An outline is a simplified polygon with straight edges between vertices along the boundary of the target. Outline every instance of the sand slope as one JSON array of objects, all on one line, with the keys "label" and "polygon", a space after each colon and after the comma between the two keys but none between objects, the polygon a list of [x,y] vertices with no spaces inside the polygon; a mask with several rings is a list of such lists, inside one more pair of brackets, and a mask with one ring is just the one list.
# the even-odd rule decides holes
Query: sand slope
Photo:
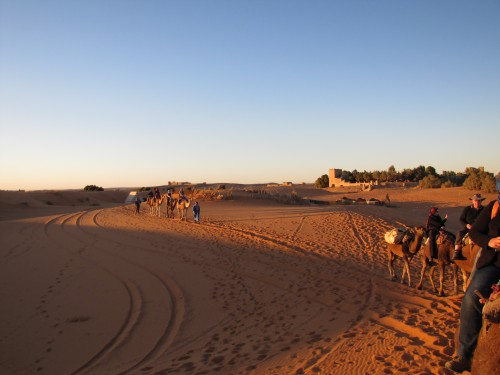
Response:
[{"label": "sand slope", "polygon": [[[458,321],[460,296],[437,297],[431,293],[428,281],[422,291],[389,281],[383,237],[385,231],[399,224],[424,224],[429,203],[437,203],[450,213],[450,226],[459,227],[456,219],[470,192],[459,189],[414,192],[418,200],[406,190],[392,190],[390,196],[396,208],[365,206],[289,206],[266,201],[238,200],[218,202],[202,202],[202,225],[149,216],[143,204],[143,214],[135,215],[132,206],[98,207],[47,207],[47,215],[30,215],[26,204],[4,212],[0,225],[2,241],[0,270],[0,373],[11,374],[302,374],[444,374],[443,364],[453,352],[453,334]],[[412,262],[413,285],[419,279],[420,259],[418,255]],[[444,289],[449,293],[453,286],[447,281]],[[402,264],[396,263],[396,271],[400,276]],[[361,193],[368,199],[375,192]],[[12,214],[16,210],[24,210],[22,215]]]}]

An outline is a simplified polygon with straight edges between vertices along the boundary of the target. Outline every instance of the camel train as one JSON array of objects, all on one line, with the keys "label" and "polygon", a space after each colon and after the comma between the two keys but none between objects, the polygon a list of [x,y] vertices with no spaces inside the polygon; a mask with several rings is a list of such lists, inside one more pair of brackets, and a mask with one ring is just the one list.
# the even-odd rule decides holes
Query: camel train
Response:
[{"label": "camel train", "polygon": [[[430,254],[430,246],[426,232],[424,227],[419,226],[399,231],[404,234],[396,244],[392,242],[388,231],[385,236],[387,244],[388,265],[390,280],[396,280],[397,276],[394,269],[394,260],[400,258],[403,260],[403,269],[401,279],[401,283],[405,283],[406,278],[409,287],[411,284],[410,261],[421,251],[422,264],[420,275],[420,280],[416,287],[421,291],[425,275],[428,271],[429,280],[433,291],[440,296],[444,296],[444,289],[443,284],[447,266],[451,266],[454,289],[453,293],[458,294],[458,269],[461,270],[463,281],[463,291],[465,291],[468,283],[468,279],[472,270],[476,256],[480,250],[479,246],[473,244],[468,237],[464,238],[463,253],[466,259],[464,260],[451,260],[453,256],[455,247],[455,235],[442,229],[436,239],[437,258],[431,265],[428,258]],[[433,278],[436,266],[439,272],[439,289],[436,288]]]},{"label": "camel train", "polygon": [[180,204],[178,198],[169,197],[167,194],[163,194],[158,198],[154,196],[147,198],[146,202],[149,208],[150,215],[155,216],[161,217],[161,209],[164,203],[166,210],[166,218],[174,218],[176,209],[177,209],[177,214],[181,221],[187,221],[187,211],[191,204],[191,199],[185,197]]}]

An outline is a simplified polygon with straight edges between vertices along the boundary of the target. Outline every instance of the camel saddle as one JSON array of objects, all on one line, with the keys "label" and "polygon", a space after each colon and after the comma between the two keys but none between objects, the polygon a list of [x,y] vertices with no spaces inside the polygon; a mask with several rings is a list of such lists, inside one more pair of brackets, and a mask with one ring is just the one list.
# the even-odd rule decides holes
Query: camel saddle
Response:
[{"label": "camel saddle", "polygon": [[469,233],[466,233],[464,237],[462,239],[462,246],[470,246],[474,245],[474,243],[470,237]]},{"label": "camel saddle", "polygon": [[443,229],[441,229],[438,236],[436,236],[436,244],[439,245],[444,243],[448,241],[454,243],[456,238],[453,234]]},{"label": "camel saddle", "polygon": [[403,228],[395,228],[385,233],[384,238],[387,243],[392,244],[399,244],[407,242],[412,239],[414,238],[413,234],[410,230]]}]

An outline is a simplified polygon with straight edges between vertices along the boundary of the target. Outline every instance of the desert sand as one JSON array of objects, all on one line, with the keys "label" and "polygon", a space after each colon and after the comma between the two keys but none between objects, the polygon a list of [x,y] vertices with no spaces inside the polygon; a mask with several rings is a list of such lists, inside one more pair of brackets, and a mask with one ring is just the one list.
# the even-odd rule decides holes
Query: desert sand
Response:
[{"label": "desert sand", "polygon": [[[422,291],[414,289],[420,274],[420,253],[411,262],[412,287],[389,280],[383,234],[392,227],[424,225],[430,206],[438,205],[441,215],[449,214],[448,229],[453,232],[459,229],[458,216],[473,192],[459,188],[424,190],[412,188],[379,188],[369,192],[357,192],[297,186],[283,189],[284,195],[293,188],[302,197],[332,202],[344,196],[383,199],[388,193],[393,207],[362,205],[287,205],[264,199],[256,199],[244,192],[235,192],[231,200],[201,201],[201,224],[194,224],[190,210],[188,222],[150,216],[144,203],[140,215],[134,214],[135,206],[123,204],[128,191],[84,192],[0,192],[1,271],[0,276],[0,374],[418,374],[448,374],[443,365],[454,352],[453,341],[462,293],[452,296],[452,283],[448,276],[445,286],[445,298],[434,295],[427,280]],[[401,276],[402,262],[396,261],[396,273]],[[496,197],[487,193],[487,202]]]}]

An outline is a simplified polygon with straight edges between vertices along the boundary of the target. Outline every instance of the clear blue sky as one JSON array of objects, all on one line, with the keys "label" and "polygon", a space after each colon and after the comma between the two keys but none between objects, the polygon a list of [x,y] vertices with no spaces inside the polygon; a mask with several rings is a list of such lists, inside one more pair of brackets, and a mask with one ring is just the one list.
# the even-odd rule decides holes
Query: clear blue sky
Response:
[{"label": "clear blue sky", "polygon": [[267,182],[312,182],[333,167],[348,170],[386,170],[392,164],[399,170],[423,165],[462,173],[467,166],[484,166],[488,172],[500,173],[500,1],[424,1],[270,1],[26,1],[0,0],[0,189],[39,189],[78,188],[91,184],[106,187],[161,185],[169,181],[262,183]]}]

